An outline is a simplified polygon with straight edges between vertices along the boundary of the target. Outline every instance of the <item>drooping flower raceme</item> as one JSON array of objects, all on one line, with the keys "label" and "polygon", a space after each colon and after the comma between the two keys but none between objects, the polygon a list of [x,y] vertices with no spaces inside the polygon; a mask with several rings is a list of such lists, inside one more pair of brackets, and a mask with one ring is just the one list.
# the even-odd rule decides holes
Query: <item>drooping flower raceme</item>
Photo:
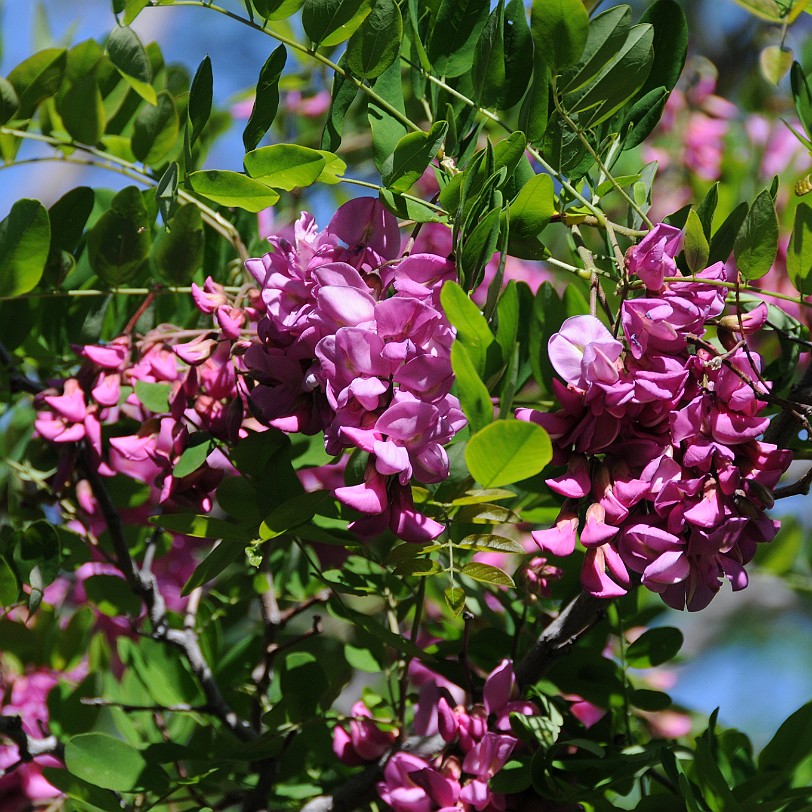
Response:
[{"label": "drooping flower raceme", "polygon": [[274,250],[263,257],[247,260],[246,267],[260,285],[266,313],[257,328],[259,340],[245,352],[245,362],[254,385],[249,398],[253,412],[269,425],[288,432],[325,433],[325,449],[334,456],[353,448],[369,455],[362,482],[335,489],[337,499],[366,516],[350,525],[363,538],[390,529],[403,540],[420,541],[438,537],[445,526],[415,511],[409,483],[413,477],[426,485],[444,480],[449,470],[444,445],[466,424],[457,399],[450,394],[453,378],[449,353],[455,334],[438,305],[439,287],[455,273],[453,263],[429,253],[401,257],[397,221],[375,199],[363,198],[342,205],[324,232],[318,232],[312,216],[303,213],[295,227],[294,242],[278,237],[269,238]]},{"label": "drooping flower raceme", "polygon": [[[494,812],[508,808],[509,796],[493,791],[488,782],[505,766],[512,754],[525,747],[512,732],[509,714],[540,715],[540,709],[532,702],[519,699],[512,661],[505,659],[486,677],[482,702],[469,707],[458,702],[460,690],[432,672],[421,673],[422,685],[415,711],[414,734],[423,737],[438,735],[444,744],[441,752],[423,757],[408,752],[398,751],[388,759],[383,770],[383,779],[377,786],[379,796],[396,812],[475,812]],[[353,718],[348,731],[342,726],[335,728],[333,742],[335,754],[344,762],[351,765],[379,760],[394,744],[394,735],[379,729],[367,708],[360,702],[353,706]]]},{"label": "drooping flower raceme", "polygon": [[[624,595],[634,574],[671,607],[699,610],[709,603],[726,577],[737,590],[747,586],[746,564],[754,557],[757,543],[773,539],[779,525],[764,514],[772,502],[771,492],[790,463],[791,453],[759,440],[770,421],[760,415],[769,386],[763,381],[760,355],[726,339],[727,352],[702,339],[706,324],[723,314],[726,288],[712,283],[725,280],[725,266],[720,262],[699,273],[697,281],[662,281],[677,274],[674,258],[679,249],[679,231],[660,224],[626,256],[629,272],[640,276],[647,288],[644,297],[625,301],[620,308],[624,342],[619,341],[593,316],[570,317],[548,343],[551,363],[567,384],[553,383],[562,410],[551,415],[523,408],[516,416],[543,425],[554,441],[554,463],[566,466],[566,471],[546,484],[566,499],[555,527],[532,534],[542,549],[559,556],[572,553],[578,537],[586,552],[581,578],[584,588],[601,598]],[[747,333],[765,314],[757,312],[726,318],[719,336]]]}]

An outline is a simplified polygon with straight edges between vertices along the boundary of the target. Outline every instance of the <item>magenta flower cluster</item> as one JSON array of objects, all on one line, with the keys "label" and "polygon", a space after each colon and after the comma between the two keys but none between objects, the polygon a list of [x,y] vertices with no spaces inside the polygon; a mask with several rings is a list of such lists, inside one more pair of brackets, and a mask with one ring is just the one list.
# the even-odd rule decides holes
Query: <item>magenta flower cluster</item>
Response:
[{"label": "magenta flower cluster", "polygon": [[578,535],[586,553],[581,577],[584,588],[600,597],[625,595],[635,573],[671,607],[698,610],[708,605],[726,577],[736,591],[748,585],[744,567],[752,558],[759,542],[772,540],[780,524],[764,515],[772,500],[771,491],[791,461],[791,453],[759,440],[770,421],[760,415],[769,385],[763,381],[761,358],[734,335],[758,329],[767,315],[763,305],[743,317],[723,317],[726,351],[703,339],[708,322],[717,322],[724,309],[726,289],[713,283],[725,280],[725,266],[720,262],[697,274],[696,281],[664,281],[678,275],[674,258],[680,249],[680,231],[661,223],[626,254],[628,272],[640,276],[647,290],[641,298],[625,300],[620,308],[624,342],[620,342],[593,316],[570,317],[549,341],[549,359],[566,384],[554,383],[561,410],[550,414],[522,408],[516,417],[541,424],[554,440],[554,463],[567,466],[564,474],[546,481],[550,489],[567,498],[554,528],[533,533],[540,548],[558,555],[572,554]]},{"label": "magenta flower cluster", "polygon": [[340,502],[365,515],[350,526],[360,537],[372,537],[388,529],[409,542],[437,538],[445,526],[415,511],[410,486],[412,478],[429,485],[447,478],[449,461],[443,446],[466,424],[457,399],[449,393],[453,382],[449,351],[455,334],[439,307],[439,287],[456,273],[452,262],[430,253],[402,257],[397,220],[376,200],[364,197],[342,205],[324,231],[319,233],[312,216],[303,213],[296,225],[293,242],[281,237],[270,237],[274,251],[245,263],[259,285],[266,312],[257,327],[258,339],[243,356],[254,385],[250,394],[250,408],[260,420],[283,431],[313,434],[324,430],[326,452],[336,456],[351,448],[369,455],[362,482],[335,489]]},{"label": "magenta flower cluster", "polygon": [[[482,703],[467,707],[461,703],[462,691],[438,675],[421,668],[412,673],[413,680],[422,683],[415,711],[414,732],[419,737],[439,736],[444,745],[438,753],[424,757],[402,750],[396,752],[387,760],[383,770],[383,780],[377,785],[379,796],[396,812],[494,812],[507,808],[508,796],[493,791],[488,783],[505,765],[512,754],[523,746],[511,731],[510,714],[537,715],[541,712],[534,703],[520,699],[511,660],[504,659],[485,680]],[[382,731],[375,723],[369,710],[360,702],[353,705],[353,717],[348,731],[339,725],[334,732],[334,751],[342,762],[353,765],[378,760],[390,750],[394,742],[394,733]]]}]

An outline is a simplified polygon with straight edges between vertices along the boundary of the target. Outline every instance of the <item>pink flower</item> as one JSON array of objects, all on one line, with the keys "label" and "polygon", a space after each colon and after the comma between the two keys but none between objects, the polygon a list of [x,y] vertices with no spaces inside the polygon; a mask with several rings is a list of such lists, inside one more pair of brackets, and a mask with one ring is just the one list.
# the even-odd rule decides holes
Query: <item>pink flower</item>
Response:
[{"label": "pink flower", "polygon": [[599,381],[611,384],[618,380],[618,373],[615,363],[620,356],[623,348],[622,344],[614,338],[605,326],[592,316],[577,316],[566,319],[559,331],[550,338],[548,348],[550,360],[556,370],[566,382],[584,391],[590,382]]},{"label": "pink flower", "polygon": [[676,276],[677,270],[674,258],[681,248],[682,234],[680,230],[660,222],[645,236],[641,242],[628,250],[626,256],[626,262],[629,273],[638,275],[650,291],[662,291],[664,276]]}]

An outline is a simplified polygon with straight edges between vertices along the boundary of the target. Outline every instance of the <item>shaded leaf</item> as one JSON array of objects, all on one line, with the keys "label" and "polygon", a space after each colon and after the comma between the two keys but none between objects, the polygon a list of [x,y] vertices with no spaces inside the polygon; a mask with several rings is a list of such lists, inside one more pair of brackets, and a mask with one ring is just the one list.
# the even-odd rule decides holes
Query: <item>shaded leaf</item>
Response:
[{"label": "shaded leaf", "polygon": [[403,24],[400,10],[394,0],[375,0],[372,10],[348,42],[346,54],[347,65],[355,75],[364,78],[376,78],[394,63],[398,56],[403,32]]},{"label": "shaded leaf", "polygon": [[48,256],[51,233],[49,214],[38,200],[23,199],[14,203],[8,215],[0,224],[0,293],[4,296],[17,296],[30,291],[37,285],[42,276]]},{"label": "shaded leaf", "polygon": [[179,120],[174,100],[170,93],[164,91],[158,94],[156,105],[142,106],[134,121],[131,142],[132,152],[136,159],[148,165],[158,165],[174,146],[179,130]]},{"label": "shaded leaf", "polygon": [[287,53],[284,45],[279,45],[270,55],[261,69],[257,83],[254,104],[250,118],[243,132],[243,143],[246,151],[253,150],[265,135],[273,122],[277,112],[279,101],[279,91],[278,84],[287,59]]},{"label": "shaded leaf", "polygon": [[383,177],[386,184],[393,192],[404,192],[411,188],[423,174],[431,161],[437,153],[448,129],[446,121],[436,121],[428,133],[418,132],[408,133],[399,140],[394,150],[391,171]]},{"label": "shaded leaf", "polygon": [[797,290],[804,295],[812,294],[812,207],[801,201],[795,211],[793,229],[787,251],[787,271],[790,279]]},{"label": "shaded leaf", "polygon": [[764,190],[757,197],[747,214],[734,242],[733,250],[738,268],[747,279],[755,279],[764,276],[771,268],[777,252],[779,231],[775,204],[769,190]]},{"label": "shaded leaf", "polygon": [[209,119],[211,112],[213,92],[213,78],[211,61],[208,55],[200,62],[191,85],[188,106],[188,117],[191,128],[189,136],[189,147],[193,146]]},{"label": "shaded leaf", "polygon": [[13,87],[18,98],[18,106],[17,117],[24,119],[32,116],[42,101],[55,95],[59,89],[65,75],[67,60],[66,49],[48,48],[30,56],[11,71],[8,76],[8,81]]},{"label": "shaded leaf", "polygon": [[259,528],[259,537],[264,540],[277,537],[311,520],[329,497],[329,493],[324,491],[305,493],[287,500],[286,502],[275,509],[265,518]]},{"label": "shaded leaf", "polygon": [[106,44],[106,49],[112,63],[119,72],[136,93],[152,105],[157,104],[157,93],[152,84],[152,70],[149,58],[137,35],[128,26],[118,26],[111,33]]},{"label": "shaded leaf", "polygon": [[554,73],[577,62],[583,52],[588,37],[589,17],[585,7],[581,0],[533,0],[531,12],[531,32],[536,49],[544,62]]},{"label": "shaded leaf", "polygon": [[202,217],[197,206],[190,204],[185,204],[178,209],[168,222],[168,228],[157,243],[155,254],[155,262],[160,275],[172,284],[179,285],[189,284],[195,272],[203,263],[205,238]]},{"label": "shaded leaf", "polygon": [[302,11],[302,24],[305,32],[316,46],[329,46],[336,45],[350,38],[371,11],[371,0],[305,0]]},{"label": "shaded leaf", "polygon": [[97,81],[93,75],[86,75],[77,80],[66,93],[58,98],[57,109],[68,132],[75,141],[93,146],[98,143],[104,132],[106,119],[103,101]]},{"label": "shaded leaf", "polygon": [[427,43],[427,54],[437,75],[452,77],[460,76],[472,68],[476,43],[488,17],[490,9],[488,0],[442,0],[437,11],[435,22]]},{"label": "shaded leaf", "polygon": [[678,629],[671,627],[657,627],[646,631],[629,646],[626,653],[627,662],[631,667],[640,668],[647,668],[660,665],[674,658],[679,651],[683,642],[683,635]]}]

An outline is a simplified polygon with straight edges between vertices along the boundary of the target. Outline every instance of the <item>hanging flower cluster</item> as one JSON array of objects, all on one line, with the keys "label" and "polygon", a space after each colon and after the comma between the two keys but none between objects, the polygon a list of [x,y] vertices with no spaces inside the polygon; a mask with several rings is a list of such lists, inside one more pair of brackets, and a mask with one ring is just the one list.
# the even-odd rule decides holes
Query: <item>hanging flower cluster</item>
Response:
[{"label": "hanging flower cluster", "polygon": [[522,408],[516,417],[541,424],[554,440],[555,462],[568,467],[565,474],[546,481],[550,489],[567,498],[554,528],[533,533],[540,548],[558,555],[572,554],[578,533],[586,554],[581,578],[584,588],[600,597],[625,595],[634,572],[671,607],[697,610],[706,607],[727,577],[736,591],[748,585],[744,566],[752,559],[758,542],[772,540],[779,525],[763,512],[772,504],[771,491],[791,461],[791,452],[758,440],[770,421],[760,415],[768,386],[761,377],[761,358],[736,337],[760,328],[767,316],[764,304],[744,316],[723,317],[719,334],[727,346],[724,352],[702,339],[707,323],[721,316],[725,303],[725,288],[712,283],[725,280],[725,266],[719,262],[696,275],[702,281],[664,282],[678,274],[674,258],[680,247],[680,231],[661,223],[626,254],[629,273],[638,275],[647,289],[644,297],[622,302],[621,319],[625,343],[616,339],[594,316],[568,318],[549,342],[550,360],[567,385],[553,384],[562,409],[553,415]]},{"label": "hanging flower cluster", "polygon": [[[467,707],[462,704],[464,694],[457,687],[432,672],[411,674],[422,684],[415,710],[414,733],[422,738],[438,735],[444,744],[441,752],[424,758],[409,752],[397,751],[386,763],[378,790],[380,797],[396,812],[460,812],[492,812],[505,809],[508,797],[492,790],[488,783],[506,764],[512,753],[524,746],[511,732],[510,713],[532,716],[541,714],[539,708],[532,702],[519,699],[512,661],[505,659],[486,678],[483,693],[483,703]],[[380,729],[363,702],[353,705],[354,720],[349,724],[349,732],[340,726],[335,729],[333,743],[335,753],[343,763],[354,765],[379,759],[392,747],[395,735]]]},{"label": "hanging flower cluster", "polygon": [[[90,462],[102,476],[123,475],[156,488],[155,504],[194,510],[211,511],[213,493],[225,473],[234,472],[226,456],[217,448],[217,441],[237,440],[244,422],[244,405],[237,387],[238,358],[231,356],[231,345],[245,327],[252,327],[261,314],[253,307],[237,308],[229,302],[221,287],[208,280],[203,289],[193,286],[193,298],[201,311],[213,314],[220,330],[181,331],[170,325],[160,325],[136,342],[126,334],[104,346],[88,345],[77,349],[84,362],[77,375],[44,390],[34,399],[38,410],[34,428],[43,439],[65,446],[62,475],[72,468],[76,444],[83,440]],[[197,464],[185,464],[189,472],[178,475],[176,468],[185,452],[201,447]],[[121,423],[133,423],[139,428],[132,434],[116,432]]]},{"label": "hanging flower cluster", "polygon": [[409,483],[412,477],[425,484],[440,482],[448,475],[448,460],[443,446],[466,424],[457,399],[449,394],[453,382],[450,355],[454,332],[439,307],[439,289],[444,281],[455,277],[454,263],[433,254],[415,254],[401,258],[397,220],[372,198],[361,198],[342,205],[324,231],[319,232],[311,215],[303,213],[295,227],[294,241],[271,236],[272,252],[245,263],[259,285],[266,312],[257,327],[258,339],[243,356],[253,386],[249,403],[253,413],[264,423],[287,432],[324,433],[327,453],[338,455],[348,448],[369,454],[362,483],[335,489],[340,502],[366,515],[349,526],[362,537],[372,537],[388,528],[405,541],[436,539],[445,526],[415,511]]}]

